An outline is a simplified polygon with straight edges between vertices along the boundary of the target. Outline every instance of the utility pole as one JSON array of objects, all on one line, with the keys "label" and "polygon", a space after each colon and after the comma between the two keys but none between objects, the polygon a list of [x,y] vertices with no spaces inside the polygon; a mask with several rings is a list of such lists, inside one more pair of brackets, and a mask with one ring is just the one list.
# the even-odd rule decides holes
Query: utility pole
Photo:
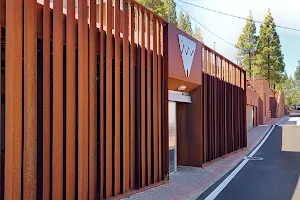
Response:
[{"label": "utility pole", "polygon": [[213,42],[214,46],[214,51],[215,53],[215,48],[216,42]]}]

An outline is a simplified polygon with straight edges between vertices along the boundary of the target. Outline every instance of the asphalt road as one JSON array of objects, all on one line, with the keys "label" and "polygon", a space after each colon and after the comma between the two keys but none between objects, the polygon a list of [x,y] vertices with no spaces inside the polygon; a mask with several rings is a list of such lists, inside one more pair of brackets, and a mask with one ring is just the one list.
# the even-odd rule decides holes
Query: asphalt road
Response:
[{"label": "asphalt road", "polygon": [[281,125],[275,127],[265,142],[253,156],[254,157],[264,159],[262,160],[249,160],[233,178],[219,194],[215,192],[220,190],[220,185],[224,185],[223,181],[228,182],[233,171],[237,171],[239,165],[225,176],[208,190],[205,194],[201,195],[198,199],[214,199],[212,194],[218,194],[215,198],[217,200],[294,200],[300,200],[300,117],[291,117],[282,121]]}]

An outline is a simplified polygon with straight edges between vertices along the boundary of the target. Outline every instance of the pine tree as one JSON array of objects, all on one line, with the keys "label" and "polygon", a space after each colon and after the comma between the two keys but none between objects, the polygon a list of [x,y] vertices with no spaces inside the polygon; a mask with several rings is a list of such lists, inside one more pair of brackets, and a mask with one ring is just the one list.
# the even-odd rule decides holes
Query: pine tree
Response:
[{"label": "pine tree", "polygon": [[273,18],[269,9],[263,23],[260,28],[260,35],[258,39],[257,51],[256,56],[256,62],[255,62],[257,69],[257,73],[265,79],[269,81],[271,87],[277,83],[279,83],[282,77],[282,73],[284,72],[285,65],[283,59],[284,57],[281,51],[281,48],[279,36],[276,31],[276,26]]},{"label": "pine tree", "polygon": [[166,20],[168,19],[168,5],[165,0],[135,0],[138,2],[161,17]]},{"label": "pine tree", "polygon": [[252,77],[254,63],[255,57],[255,52],[257,45],[257,36],[255,35],[256,31],[256,27],[254,22],[253,19],[251,11],[250,12],[247,18],[246,24],[243,29],[243,31],[240,35],[237,44],[235,45],[238,49],[238,53],[237,55],[238,59],[244,67],[246,71],[247,75],[247,77]]},{"label": "pine tree", "polygon": [[185,20],[187,24],[187,31],[186,31],[189,35],[193,35],[193,33],[190,17],[188,13],[185,15]]},{"label": "pine tree", "polygon": [[[177,18],[176,8],[176,4],[174,0],[164,0],[165,4],[167,7],[167,13],[169,14],[168,12],[170,11],[170,21],[173,25],[177,26],[178,25]],[[168,21],[169,16],[168,15],[166,21]],[[170,6],[169,4],[170,2]]]},{"label": "pine tree", "polygon": [[184,13],[181,11],[180,10],[178,17],[178,27],[182,30],[184,31],[186,29],[185,24],[186,26],[185,21]]},{"label": "pine tree", "polygon": [[178,27],[183,31],[189,34],[190,35],[192,35],[193,34],[190,18],[188,14],[184,15],[182,11],[180,11],[178,19]]},{"label": "pine tree", "polygon": [[201,42],[203,42],[203,39],[200,27],[196,25],[194,30],[193,37],[195,38]]},{"label": "pine tree", "polygon": [[283,74],[281,82],[283,82],[287,80],[289,78],[287,74],[286,69]]},{"label": "pine tree", "polygon": [[[170,12],[170,22],[176,26],[178,25],[177,19],[176,8],[176,4],[174,0],[135,0],[145,6],[147,8],[155,13],[167,21],[169,20],[169,10]],[[170,2],[170,6],[169,4]]]},{"label": "pine tree", "polygon": [[296,72],[295,70],[294,77],[295,81],[299,82],[300,84],[300,61],[298,61],[298,66],[296,68]]}]

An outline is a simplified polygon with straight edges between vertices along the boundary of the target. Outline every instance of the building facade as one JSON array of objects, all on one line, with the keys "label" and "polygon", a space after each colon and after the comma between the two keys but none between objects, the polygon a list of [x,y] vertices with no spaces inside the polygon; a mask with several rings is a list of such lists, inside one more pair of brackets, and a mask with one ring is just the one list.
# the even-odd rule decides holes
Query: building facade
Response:
[{"label": "building facade", "polygon": [[222,156],[247,146],[246,115],[246,88],[245,71],[224,57],[160,18],[133,0],[115,1],[78,0],[78,5],[72,0],[68,0],[65,8],[62,0],[37,0],[0,0],[1,50],[1,122],[0,199],[79,199],[86,200],[114,198],[120,198],[142,190],[162,184],[169,180],[169,174],[176,171],[177,165],[202,166]]}]

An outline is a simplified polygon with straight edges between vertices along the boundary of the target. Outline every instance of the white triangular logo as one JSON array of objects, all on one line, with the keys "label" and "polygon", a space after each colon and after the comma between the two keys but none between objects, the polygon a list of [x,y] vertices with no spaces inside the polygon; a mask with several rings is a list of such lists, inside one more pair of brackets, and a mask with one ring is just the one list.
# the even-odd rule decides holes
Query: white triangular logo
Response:
[{"label": "white triangular logo", "polygon": [[194,56],[196,49],[196,43],[193,41],[179,34],[178,36],[180,47],[181,54],[184,67],[184,69],[186,77],[189,77],[191,69]]}]

